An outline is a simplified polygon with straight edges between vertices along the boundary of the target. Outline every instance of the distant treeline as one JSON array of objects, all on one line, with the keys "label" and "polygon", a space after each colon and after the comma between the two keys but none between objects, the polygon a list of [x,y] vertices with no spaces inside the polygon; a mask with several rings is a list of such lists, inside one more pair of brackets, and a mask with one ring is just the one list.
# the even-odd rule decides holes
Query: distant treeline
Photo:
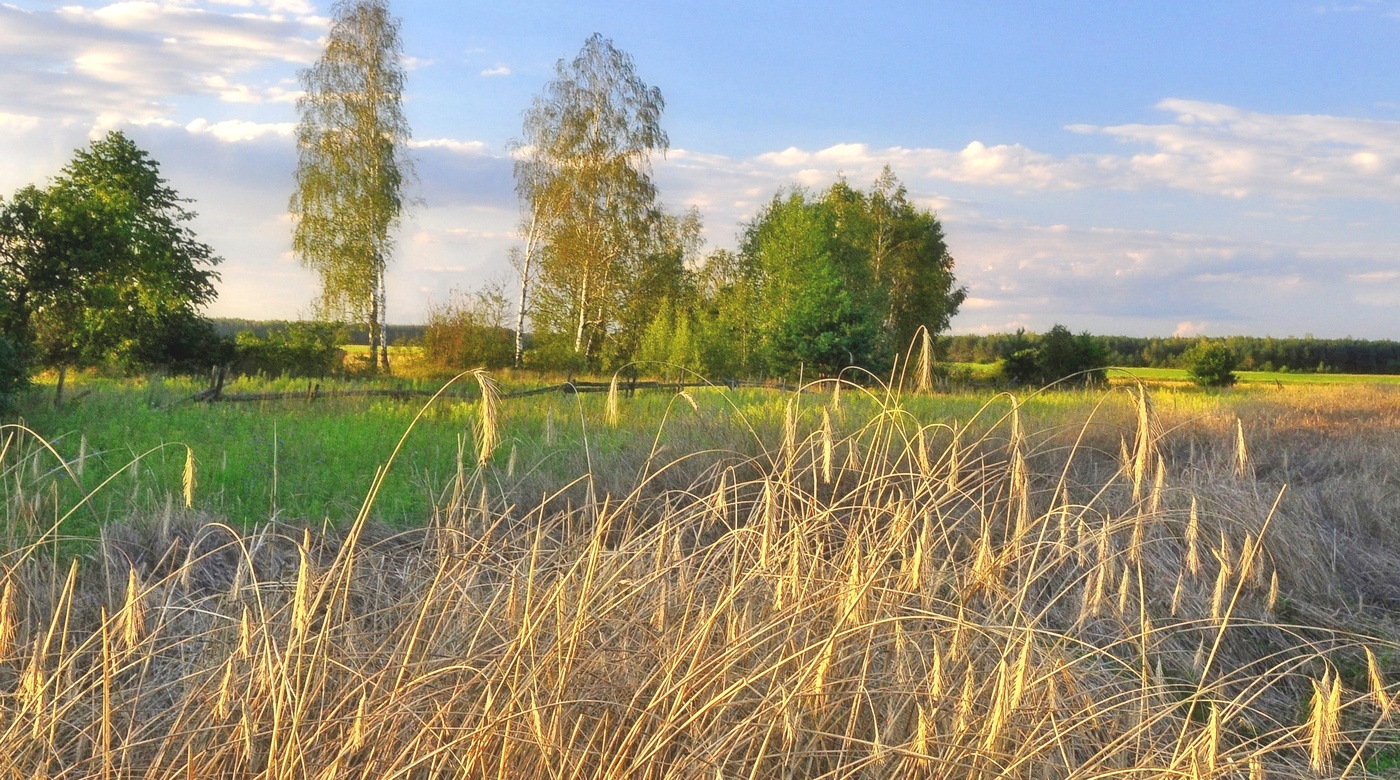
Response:
[{"label": "distant treeline", "polygon": [[[1236,356],[1241,370],[1400,374],[1400,342],[1385,340],[1290,338],[1233,336],[1208,340],[1226,345]],[[1180,367],[1181,356],[1202,340],[1198,338],[1160,337],[1095,336],[1107,352],[1112,365],[1127,367]],[[1003,359],[1024,345],[1024,339],[1037,340],[1036,334],[960,335],[947,337],[947,359],[954,362],[990,363]]]},{"label": "distant treeline", "polygon": [[[286,330],[289,324],[288,320],[258,320],[238,318],[211,318],[211,322],[219,336],[232,338],[240,333],[249,332],[260,338],[266,338],[270,332]],[[402,344],[415,343],[421,340],[424,330],[424,325],[397,325],[391,324],[386,326],[387,344]],[[363,345],[368,344],[368,335],[365,328],[352,326],[343,326],[337,335],[341,343]]]}]

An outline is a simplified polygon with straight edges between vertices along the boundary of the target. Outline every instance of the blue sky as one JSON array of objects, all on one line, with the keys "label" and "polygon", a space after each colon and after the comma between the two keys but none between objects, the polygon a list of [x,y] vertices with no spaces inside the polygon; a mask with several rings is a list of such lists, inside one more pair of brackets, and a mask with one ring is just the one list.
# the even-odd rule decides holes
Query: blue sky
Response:
[{"label": "blue sky", "polygon": [[[390,320],[410,323],[450,290],[506,279],[517,214],[505,145],[519,133],[521,113],[565,59],[595,30],[634,56],[640,76],[665,94],[671,151],[654,165],[662,198],[671,208],[699,207],[711,247],[732,247],[742,225],[782,186],[826,187],[840,174],[862,187],[888,162],[920,203],[938,211],[970,299],[952,325],[960,333],[1044,328],[1059,321],[1075,330],[1141,335],[1256,334],[1400,338],[1400,0],[1328,3],[1278,1],[1221,3],[951,2],[392,3],[403,24],[420,203],[403,223],[389,285]],[[109,129],[122,128],[158,160],[172,185],[196,202],[198,233],[226,259],[215,315],[289,318],[306,313],[316,282],[292,257],[285,205],[291,188],[297,71],[317,56],[331,6],[318,0],[272,0],[60,3],[24,0],[0,4],[0,195],[54,175],[76,148]]]}]

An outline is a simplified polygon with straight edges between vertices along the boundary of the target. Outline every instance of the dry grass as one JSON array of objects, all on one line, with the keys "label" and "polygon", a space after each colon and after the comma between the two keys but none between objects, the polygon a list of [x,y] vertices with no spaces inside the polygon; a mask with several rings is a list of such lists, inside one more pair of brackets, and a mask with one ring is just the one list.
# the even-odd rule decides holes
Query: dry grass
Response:
[{"label": "dry grass", "polygon": [[[267,526],[246,534],[172,508],[154,520],[110,526],[93,555],[68,563],[49,538],[14,548],[0,562],[0,768],[11,777],[462,777],[475,778],[1304,777],[1358,775],[1366,759],[1393,749],[1400,549],[1394,527],[1395,417],[1376,433],[1331,437],[1325,425],[1290,427],[1290,420],[1331,414],[1296,404],[1205,413],[1120,394],[1106,398],[1092,423],[1032,425],[1018,403],[1001,400],[974,419],[924,425],[891,397],[865,418],[834,396],[814,422],[789,403],[768,451],[678,479],[685,462],[656,470],[631,492],[575,502],[506,503],[491,470],[464,472],[433,525],[393,535],[364,521],[336,531]],[[11,519],[41,505],[14,468],[3,476]]]}]

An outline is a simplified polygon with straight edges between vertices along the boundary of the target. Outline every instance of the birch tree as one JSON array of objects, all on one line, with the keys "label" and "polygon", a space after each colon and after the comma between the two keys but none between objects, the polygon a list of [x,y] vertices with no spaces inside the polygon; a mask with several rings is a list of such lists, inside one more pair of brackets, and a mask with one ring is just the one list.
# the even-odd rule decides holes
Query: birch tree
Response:
[{"label": "birch tree", "polygon": [[[665,104],[659,90],[644,83],[637,75],[632,58],[595,33],[572,61],[557,63],[555,79],[547,84],[525,115],[522,140],[517,144],[516,178],[525,216],[526,247],[518,265],[522,271],[521,312],[528,307],[536,332],[567,339],[576,360],[595,364],[616,322],[618,312],[657,215],[650,161],[651,153],[665,151],[669,142],[659,123]],[[532,301],[525,300],[532,273],[535,287]]]},{"label": "birch tree", "polygon": [[343,0],[334,6],[332,24],[324,53],[316,63],[299,74],[305,94],[298,101],[300,120],[297,130],[298,160],[295,191],[289,206],[295,222],[293,246],[303,265],[316,272],[322,284],[317,313],[326,318],[343,318],[364,326],[369,334],[371,366],[388,371],[389,363],[385,340],[386,312],[385,274],[393,248],[392,234],[404,206],[403,190],[413,171],[406,146],[411,133],[402,109],[402,92],[405,80],[398,20],[391,15],[386,0]]}]

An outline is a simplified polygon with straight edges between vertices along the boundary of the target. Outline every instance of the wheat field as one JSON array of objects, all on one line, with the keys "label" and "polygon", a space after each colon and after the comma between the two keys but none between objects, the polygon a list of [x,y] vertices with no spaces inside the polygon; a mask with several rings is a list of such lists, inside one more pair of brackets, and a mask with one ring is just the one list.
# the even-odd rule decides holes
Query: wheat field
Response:
[{"label": "wheat field", "polygon": [[[931,419],[898,393],[824,384],[785,399],[781,417],[752,427],[758,454],[647,460],[628,491],[609,488],[600,459],[554,493],[508,491],[493,453],[504,421],[483,375],[485,392],[477,430],[478,462],[465,458],[431,523],[393,530],[370,520],[376,485],[345,487],[370,494],[360,518],[339,527],[274,523],[238,529],[180,506],[108,523],[91,548],[77,550],[57,532],[60,515],[31,480],[43,450],[2,460],[9,545],[0,562],[0,769],[12,778],[1090,778],[1314,778],[1386,774],[1400,761],[1394,717],[1400,672],[1399,392],[1305,389],[1237,407],[1159,398],[1139,387],[1115,390],[1056,415],[1026,415],[1024,400],[1003,395],[960,419]],[[628,416],[628,404],[611,398],[599,426]]]}]

